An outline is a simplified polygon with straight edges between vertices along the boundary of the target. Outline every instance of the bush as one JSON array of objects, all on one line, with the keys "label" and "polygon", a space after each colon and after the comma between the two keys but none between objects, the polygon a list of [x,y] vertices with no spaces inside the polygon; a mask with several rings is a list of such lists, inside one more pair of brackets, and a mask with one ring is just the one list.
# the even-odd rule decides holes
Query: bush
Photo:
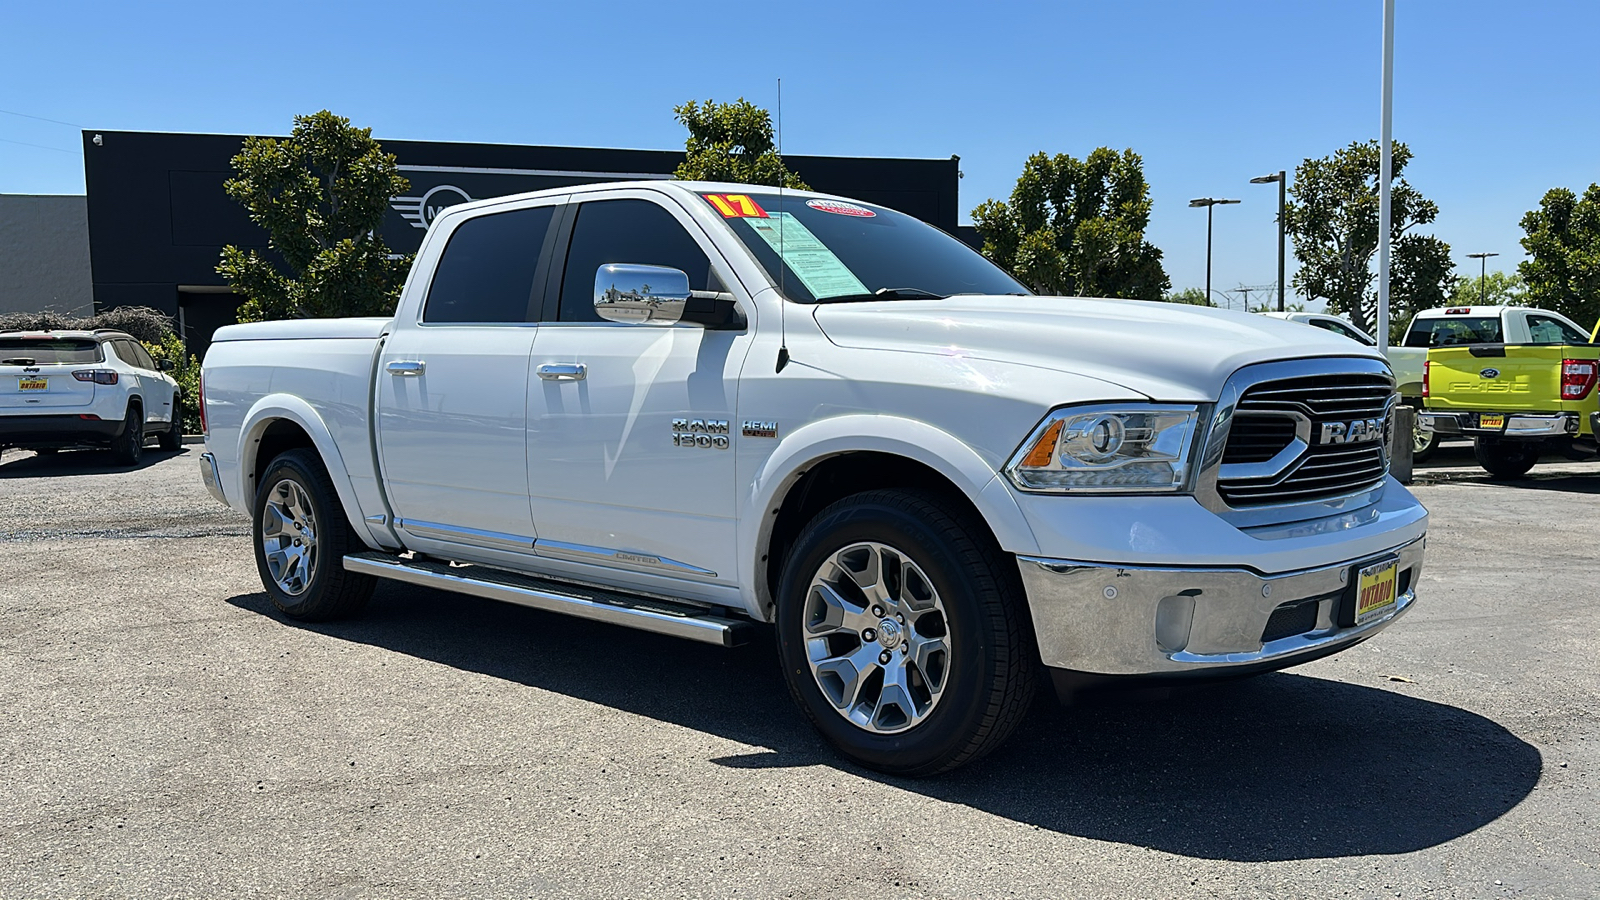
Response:
[{"label": "bush", "polygon": [[42,331],[112,329],[124,332],[141,341],[155,360],[170,360],[174,367],[170,373],[178,383],[182,399],[182,413],[185,433],[199,433],[198,399],[200,366],[195,357],[185,352],[182,340],[175,332],[173,319],[160,311],[147,307],[118,307],[103,313],[83,318],[67,316],[54,311],[0,314],[0,331]]}]

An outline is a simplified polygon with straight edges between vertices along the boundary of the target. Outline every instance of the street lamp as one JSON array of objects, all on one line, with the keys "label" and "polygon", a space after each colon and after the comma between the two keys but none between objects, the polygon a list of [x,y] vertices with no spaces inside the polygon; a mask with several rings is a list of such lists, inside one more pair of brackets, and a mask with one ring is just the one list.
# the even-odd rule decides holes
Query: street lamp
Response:
[{"label": "street lamp", "polygon": [[1286,171],[1281,170],[1274,175],[1263,176],[1250,179],[1250,183],[1257,184],[1277,183],[1279,187],[1279,199],[1277,220],[1278,232],[1278,312],[1285,312],[1285,217],[1286,195]]},{"label": "street lamp", "polygon": [[1486,260],[1490,257],[1498,256],[1498,253],[1490,252],[1481,252],[1477,253],[1467,254],[1467,258],[1480,260],[1480,305],[1486,305]]},{"label": "street lamp", "polygon": [[1206,296],[1209,300],[1211,295],[1212,251],[1212,208],[1216,205],[1238,204],[1241,200],[1235,199],[1205,198],[1191,199],[1189,207],[1207,207],[1207,242],[1206,265]]}]

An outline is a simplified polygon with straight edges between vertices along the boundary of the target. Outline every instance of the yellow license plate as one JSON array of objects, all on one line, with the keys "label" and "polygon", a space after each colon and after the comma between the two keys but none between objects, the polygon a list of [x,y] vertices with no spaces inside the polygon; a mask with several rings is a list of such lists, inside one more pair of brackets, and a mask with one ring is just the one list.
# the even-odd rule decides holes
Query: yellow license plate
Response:
[{"label": "yellow license plate", "polygon": [[1485,429],[1500,429],[1504,427],[1505,423],[1505,416],[1496,414],[1498,415],[1480,415],[1479,420],[1479,427]]},{"label": "yellow license plate", "polygon": [[42,378],[33,379],[25,378],[19,378],[18,385],[18,391],[46,391],[48,388],[48,379]]},{"label": "yellow license plate", "polygon": [[1387,615],[1396,604],[1397,572],[1397,560],[1390,560],[1362,568],[1359,573],[1355,623],[1358,626]]}]

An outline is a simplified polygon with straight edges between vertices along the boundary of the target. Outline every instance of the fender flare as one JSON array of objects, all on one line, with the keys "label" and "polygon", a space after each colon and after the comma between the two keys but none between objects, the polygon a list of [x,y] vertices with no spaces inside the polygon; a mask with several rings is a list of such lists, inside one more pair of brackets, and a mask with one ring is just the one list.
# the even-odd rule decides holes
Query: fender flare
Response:
[{"label": "fender flare", "polygon": [[740,579],[749,613],[765,619],[772,602],[760,572],[770,542],[778,508],[802,475],[822,460],[852,452],[875,452],[904,457],[928,466],[949,480],[972,503],[1005,551],[1020,554],[1038,554],[1040,548],[1030,526],[995,466],[986,461],[974,448],[947,432],[920,420],[881,414],[849,414],[812,422],[786,435],[754,475],[741,512],[740,557],[747,568]]},{"label": "fender flare", "polygon": [[289,394],[275,393],[264,396],[253,405],[241,424],[236,458],[239,462],[234,489],[248,507],[252,507],[254,494],[247,489],[257,461],[255,450],[261,435],[274,420],[282,419],[293,422],[309,435],[334,485],[350,526],[370,546],[383,546],[372,534],[363,518],[360,506],[341,454],[329,430],[317,412],[305,400]]}]

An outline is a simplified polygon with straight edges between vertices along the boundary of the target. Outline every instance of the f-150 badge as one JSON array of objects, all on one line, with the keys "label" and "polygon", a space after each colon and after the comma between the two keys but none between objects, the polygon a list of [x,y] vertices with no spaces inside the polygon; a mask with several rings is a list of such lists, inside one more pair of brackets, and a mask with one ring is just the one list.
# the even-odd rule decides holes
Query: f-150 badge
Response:
[{"label": "f-150 badge", "polygon": [[729,436],[729,424],[728,420],[673,418],[672,425],[674,446],[690,448],[709,449],[728,449],[730,445]]}]

